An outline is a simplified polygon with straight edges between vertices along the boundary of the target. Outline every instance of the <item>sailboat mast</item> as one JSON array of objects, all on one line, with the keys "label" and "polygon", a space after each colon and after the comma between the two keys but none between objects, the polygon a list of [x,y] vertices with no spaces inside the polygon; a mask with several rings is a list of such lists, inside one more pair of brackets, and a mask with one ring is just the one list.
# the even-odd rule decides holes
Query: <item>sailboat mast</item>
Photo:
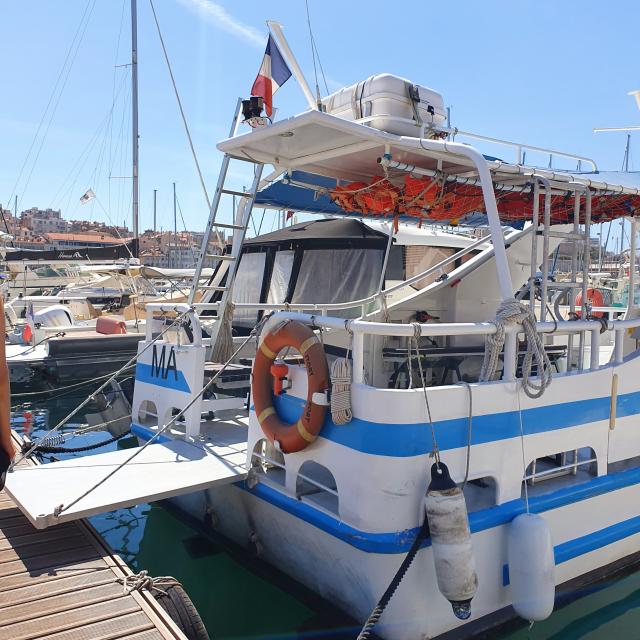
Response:
[{"label": "sailboat mast", "polygon": [[134,243],[137,258],[138,251],[139,227],[138,229],[139,217],[139,195],[138,172],[139,159],[138,132],[138,84],[137,61],[137,0],[131,0],[131,41],[132,49],[131,53],[132,105],[132,179],[133,183],[132,194],[132,220]]}]

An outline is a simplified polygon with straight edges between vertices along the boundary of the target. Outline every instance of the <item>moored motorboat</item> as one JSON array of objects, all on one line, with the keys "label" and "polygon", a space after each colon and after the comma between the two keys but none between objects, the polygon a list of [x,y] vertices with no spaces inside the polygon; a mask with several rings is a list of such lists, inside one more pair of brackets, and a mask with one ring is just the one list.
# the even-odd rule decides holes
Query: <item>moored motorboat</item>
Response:
[{"label": "moored motorboat", "polygon": [[[633,562],[639,550],[640,443],[637,434],[640,355],[635,338],[640,322],[632,293],[624,319],[595,318],[588,300],[588,263],[562,283],[552,281],[549,257],[557,241],[588,242],[590,221],[634,214],[640,202],[639,188],[598,180],[597,168],[587,175],[525,166],[521,155],[512,163],[485,157],[474,147],[456,142],[443,123],[434,93],[396,78],[400,92],[369,93],[349,115],[313,110],[270,125],[253,106],[246,115],[256,130],[236,135],[237,113],[230,138],[218,144],[225,157],[199,264],[213,235],[229,162],[240,159],[253,165],[253,185],[242,195],[232,247],[219,261],[228,265],[203,286],[197,269],[192,294],[185,304],[147,304],[144,340],[139,343],[131,427],[140,440],[138,449],[98,455],[92,461],[54,463],[26,473],[16,466],[7,481],[8,491],[38,528],[140,501],[170,498],[181,509],[247,548],[349,613],[387,640],[473,634],[517,613],[530,621],[544,619],[551,611],[557,590]],[[353,247],[328,246],[332,257],[313,255],[302,272],[308,246],[277,262],[284,245],[258,242],[254,253],[245,238],[251,207],[273,186],[310,192],[298,212],[323,213],[328,202],[335,216],[386,219],[387,237],[360,230],[380,244],[382,257],[367,286],[357,287],[368,270],[342,270]],[[488,232],[411,275],[390,278],[394,230],[413,221],[422,225],[482,221]],[[249,401],[213,390],[219,374],[242,357],[254,376]],[[548,307],[551,290],[567,289],[572,313],[581,289],[580,318],[555,317]],[[227,357],[210,359],[235,319],[247,319],[245,335],[231,335]],[[294,297],[298,286],[331,293],[348,282],[341,298]],[[600,359],[601,332],[614,335],[606,362]],[[268,252],[254,272],[246,256]],[[261,180],[264,164],[272,164],[279,175]],[[49,481],[50,494],[38,490],[38,477]],[[363,97],[367,82],[353,88]]]}]

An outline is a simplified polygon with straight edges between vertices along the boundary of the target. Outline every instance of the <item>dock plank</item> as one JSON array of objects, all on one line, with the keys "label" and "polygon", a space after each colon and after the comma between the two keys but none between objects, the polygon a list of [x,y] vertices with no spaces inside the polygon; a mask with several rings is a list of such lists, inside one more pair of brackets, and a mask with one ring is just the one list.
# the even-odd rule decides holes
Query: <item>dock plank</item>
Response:
[{"label": "dock plank", "polygon": [[54,640],[113,640],[124,638],[135,640],[187,640],[150,593],[145,591],[125,594],[120,579],[132,573],[125,563],[111,551],[90,524],[83,520],[56,526],[44,531],[36,529],[21,512],[7,493],[0,491],[0,640],[33,640],[43,638]]},{"label": "dock plank", "polygon": [[[113,640],[117,638],[133,638],[145,640],[159,640],[165,637],[158,631],[153,629],[149,619],[141,613],[134,613],[114,619],[103,621],[59,633],[55,633],[46,636],[47,640]],[[154,633],[154,635],[138,635],[142,633]]]},{"label": "dock plank", "polygon": [[[74,534],[76,530],[71,526],[62,526],[53,528],[50,532],[41,532],[35,531],[32,526],[26,524],[21,527],[12,527],[9,532],[0,531],[0,551],[12,548],[17,548],[65,538]],[[49,536],[42,535],[45,533],[49,533]]]},{"label": "dock plank", "polygon": [[34,575],[59,571],[64,571],[65,564],[80,560],[87,560],[95,557],[95,551],[93,547],[87,544],[79,548],[75,548],[68,550],[53,553],[46,550],[42,550],[43,554],[35,557],[22,559],[22,558],[9,562],[0,565],[0,577],[3,578],[0,582],[0,590],[2,590],[6,576],[24,572]]},{"label": "dock plank", "polygon": [[72,610],[57,612],[53,614],[40,616],[33,619],[0,627],[0,640],[31,640],[45,635],[49,636],[59,632],[73,629],[104,620],[113,620],[124,615],[141,611],[134,599],[125,597],[120,590],[121,597],[101,603],[77,608]]},{"label": "dock plank", "polygon": [[89,558],[83,561],[78,557],[75,562],[68,562],[66,565],[54,566],[49,567],[48,571],[38,574],[27,571],[20,572],[4,577],[0,581],[0,598],[2,598],[4,593],[27,586],[53,582],[68,577],[84,574],[96,573],[109,568],[101,558],[97,558],[93,552]]},{"label": "dock plank", "polygon": [[73,591],[59,595],[53,595],[47,594],[39,600],[35,607],[32,602],[17,604],[12,606],[4,607],[0,621],[0,629],[5,626],[16,623],[41,618],[48,615],[73,610],[81,607],[119,598],[123,596],[122,586],[114,582],[113,577],[109,583],[97,586],[89,585],[84,588],[80,587]]},{"label": "dock plank", "polygon": [[20,604],[29,604],[40,601],[44,598],[49,598],[82,589],[113,583],[114,579],[113,573],[105,566],[97,570],[89,569],[80,573],[51,580],[31,581],[21,586],[16,586],[6,591],[0,593],[0,608],[4,613],[9,607]]}]

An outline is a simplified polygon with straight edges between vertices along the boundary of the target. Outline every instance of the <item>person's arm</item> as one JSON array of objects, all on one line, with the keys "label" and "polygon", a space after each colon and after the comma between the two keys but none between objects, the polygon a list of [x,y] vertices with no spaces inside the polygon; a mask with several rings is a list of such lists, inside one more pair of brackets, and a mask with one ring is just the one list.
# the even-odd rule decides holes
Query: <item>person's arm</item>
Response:
[{"label": "person's arm", "polygon": [[11,437],[10,422],[10,393],[9,374],[6,359],[5,343],[6,335],[4,307],[4,301],[0,295],[0,447],[13,459],[15,452],[15,448]]}]

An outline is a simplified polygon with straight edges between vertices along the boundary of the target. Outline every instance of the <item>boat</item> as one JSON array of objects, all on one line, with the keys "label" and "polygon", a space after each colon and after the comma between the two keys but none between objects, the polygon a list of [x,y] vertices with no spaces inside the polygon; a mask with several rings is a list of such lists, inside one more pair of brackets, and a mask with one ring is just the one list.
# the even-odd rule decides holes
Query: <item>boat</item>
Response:
[{"label": "boat", "polygon": [[[637,436],[640,355],[636,339],[640,322],[631,277],[628,307],[620,320],[595,316],[587,294],[589,259],[562,282],[551,279],[550,255],[558,242],[588,243],[591,222],[630,216],[635,237],[640,188],[609,173],[604,181],[592,159],[542,150],[591,165],[590,171],[565,171],[524,164],[525,143],[504,143],[516,153],[513,162],[485,156],[447,125],[439,93],[386,73],[326,97],[321,111],[307,86],[308,111],[270,123],[256,98],[239,103],[228,138],[217,144],[224,158],[190,299],[180,304],[148,304],[144,338],[138,345],[131,427],[141,446],[85,459],[50,463],[26,472],[16,465],[7,478],[7,491],[36,527],[41,528],[139,502],[167,499],[184,512],[261,557],[363,623],[362,639],[372,631],[385,640],[468,637],[517,616],[528,622],[547,619],[558,596],[638,562],[640,523],[640,441]],[[394,238],[412,224],[416,235],[436,237],[438,225],[485,230],[477,236],[451,233],[461,243],[453,253],[413,274],[375,279],[362,289],[341,269],[346,253],[308,269],[309,288],[332,293],[346,281],[357,299],[295,299],[276,257],[287,229],[253,249],[245,237],[253,205],[366,221],[360,235],[385,246],[377,275],[392,273]],[[222,197],[239,195],[224,185],[230,162],[249,163],[254,182],[242,195],[232,226],[215,218]],[[199,272],[217,227],[233,227],[235,240],[206,285]],[[219,377],[234,365],[252,368],[249,400],[216,387]],[[573,318],[554,315],[547,302],[556,294],[566,295]],[[249,255],[268,254],[262,261],[262,285],[252,281]],[[298,69],[278,24],[269,24],[292,67]],[[291,265],[299,281],[302,264],[296,247]],[[604,335],[613,336],[604,361],[600,353]],[[389,231],[380,239],[374,226],[383,224]],[[242,116],[252,130],[237,132]],[[227,356],[214,358],[224,340]],[[264,165],[275,168],[263,179]],[[466,133],[480,143],[487,137]]]}]

